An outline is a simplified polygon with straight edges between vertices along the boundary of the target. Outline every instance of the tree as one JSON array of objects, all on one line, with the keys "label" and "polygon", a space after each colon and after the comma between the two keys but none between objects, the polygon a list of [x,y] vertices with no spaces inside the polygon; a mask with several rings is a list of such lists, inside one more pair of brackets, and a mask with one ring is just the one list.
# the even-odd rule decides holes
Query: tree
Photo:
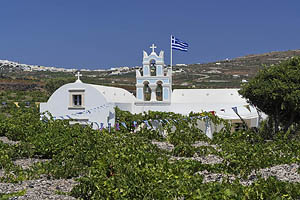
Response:
[{"label": "tree", "polygon": [[300,57],[294,57],[276,65],[266,66],[261,70],[258,73],[253,79],[243,85],[241,90],[239,92],[243,97],[247,99],[250,104],[255,105],[259,109],[268,115],[274,122],[274,130],[276,134],[279,131],[287,132],[292,125],[297,124],[300,120]]}]

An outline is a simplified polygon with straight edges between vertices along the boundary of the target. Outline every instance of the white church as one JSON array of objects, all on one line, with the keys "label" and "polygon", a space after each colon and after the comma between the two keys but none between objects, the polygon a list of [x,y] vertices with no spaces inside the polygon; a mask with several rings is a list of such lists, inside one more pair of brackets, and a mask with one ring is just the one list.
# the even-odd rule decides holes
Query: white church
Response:
[{"label": "white church", "polygon": [[164,53],[162,50],[158,55],[155,51],[156,46],[152,45],[152,52],[148,55],[147,51],[143,51],[143,69],[136,71],[136,96],[124,89],[115,87],[110,87],[83,83],[80,79],[81,74],[77,73],[78,79],[73,83],[69,83],[62,86],[53,93],[47,103],[40,103],[40,112],[43,113],[47,111],[56,119],[72,119],[77,122],[84,123],[93,123],[93,128],[98,129],[101,122],[106,128],[109,122],[112,126],[115,122],[115,107],[134,113],[141,113],[149,111],[153,111],[172,112],[187,115],[191,112],[213,112],[221,118],[228,120],[238,127],[242,124],[241,118],[247,123],[248,127],[257,127],[259,117],[256,109],[248,104],[239,94],[237,89],[176,89],[172,90],[172,68],[164,66]]}]

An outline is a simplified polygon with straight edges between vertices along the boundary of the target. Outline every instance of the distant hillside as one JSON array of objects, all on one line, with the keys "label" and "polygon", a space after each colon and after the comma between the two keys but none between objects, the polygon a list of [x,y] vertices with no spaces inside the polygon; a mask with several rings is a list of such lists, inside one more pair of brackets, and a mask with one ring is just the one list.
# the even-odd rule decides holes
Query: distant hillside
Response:
[{"label": "distant hillside", "polygon": [[[239,87],[242,80],[247,80],[254,76],[263,65],[277,64],[285,60],[294,56],[300,56],[300,50],[289,50],[291,51],[273,52],[268,53],[253,55],[249,55],[229,60],[223,60],[210,63],[202,64],[193,64],[183,68],[186,73],[176,73],[173,79],[175,84],[178,87],[182,86],[186,86],[198,88],[214,88],[235,87]],[[175,71],[178,67],[174,67]]]},{"label": "distant hillside", "polygon": [[[193,64],[186,66],[173,66],[173,88],[239,88],[242,81],[248,80],[257,74],[258,70],[264,65],[278,64],[280,62],[294,56],[300,56],[300,50],[289,50],[291,51],[273,52],[255,55],[249,55],[228,60],[222,60],[214,62],[202,64]],[[25,71],[19,66],[26,66],[6,61],[2,65],[3,66],[14,67],[15,70],[5,71],[1,70],[1,63],[0,66],[0,90],[19,88],[21,90],[25,90],[29,88],[34,91],[35,88],[40,90],[43,86],[46,80],[56,78],[75,78],[74,73],[67,73],[63,71],[58,72],[44,71]],[[111,71],[81,71],[83,81],[89,83],[121,87],[126,89],[135,94],[135,86],[136,78],[135,71],[132,67],[126,74],[112,74]],[[20,83],[20,79],[22,82],[20,87],[16,87]],[[25,83],[27,80],[28,84]]]}]

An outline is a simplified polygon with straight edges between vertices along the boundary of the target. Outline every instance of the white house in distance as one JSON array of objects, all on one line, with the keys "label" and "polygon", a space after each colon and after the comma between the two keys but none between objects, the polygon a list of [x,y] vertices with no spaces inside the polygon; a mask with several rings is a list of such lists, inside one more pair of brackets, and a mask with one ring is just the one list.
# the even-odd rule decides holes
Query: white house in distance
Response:
[{"label": "white house in distance", "polygon": [[[164,67],[164,52],[160,51],[159,56],[155,51],[156,46],[152,45],[152,52],[148,55],[147,51],[143,51],[143,66],[142,70],[136,70],[136,97],[125,89],[89,84],[84,83],[80,81],[80,73],[77,74],[78,78],[76,82],[64,85],[55,91],[49,99],[47,103],[40,103],[40,112],[49,111],[55,118],[62,119],[66,119],[70,118],[83,123],[89,123],[93,122],[93,128],[97,129],[102,122],[105,128],[109,123],[113,125],[115,121],[114,107],[118,106],[122,110],[130,111],[132,113],[142,113],[150,110],[155,111],[172,112],[186,115],[192,112],[214,112],[217,116],[230,121],[238,126],[242,124],[240,117],[244,120],[249,127],[257,127],[259,117],[256,109],[248,104],[238,93],[238,89],[176,89],[172,90],[172,69]],[[239,117],[235,111],[241,116]]]}]

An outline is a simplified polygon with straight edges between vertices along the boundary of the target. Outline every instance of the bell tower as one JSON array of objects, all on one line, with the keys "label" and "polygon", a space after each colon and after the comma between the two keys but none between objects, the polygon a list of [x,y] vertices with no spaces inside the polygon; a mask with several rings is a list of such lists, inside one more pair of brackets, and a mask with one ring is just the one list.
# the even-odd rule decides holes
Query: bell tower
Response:
[{"label": "bell tower", "polygon": [[164,52],[161,50],[158,56],[155,51],[156,46],[153,43],[151,47],[152,51],[148,56],[147,51],[143,51],[143,66],[142,71],[136,69],[136,94],[137,102],[141,102],[146,106],[148,102],[153,105],[153,104],[158,103],[156,104],[170,103],[171,99],[172,87],[172,73],[171,69],[164,69]]}]

